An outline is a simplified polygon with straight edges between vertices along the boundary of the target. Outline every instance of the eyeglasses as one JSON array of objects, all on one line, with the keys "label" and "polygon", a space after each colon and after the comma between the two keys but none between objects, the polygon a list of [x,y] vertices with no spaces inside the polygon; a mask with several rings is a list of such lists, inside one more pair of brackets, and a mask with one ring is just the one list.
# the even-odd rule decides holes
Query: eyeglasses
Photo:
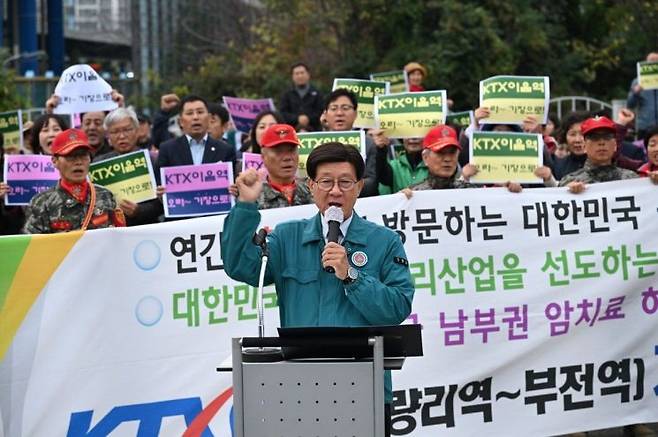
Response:
[{"label": "eyeglasses", "polygon": [[354,106],[345,104],[346,105],[332,105],[328,107],[328,111],[331,112],[337,112],[339,109],[343,112],[347,112],[354,109]]},{"label": "eyeglasses", "polygon": [[126,136],[130,135],[131,133],[135,131],[135,127],[130,127],[128,128],[112,130],[109,131],[109,135],[114,137],[118,137],[122,134]]},{"label": "eyeglasses", "polygon": [[340,179],[336,180],[329,178],[322,178],[315,181],[319,188],[324,191],[331,191],[336,183],[341,191],[348,191],[352,189],[355,185],[357,181],[346,179]]}]

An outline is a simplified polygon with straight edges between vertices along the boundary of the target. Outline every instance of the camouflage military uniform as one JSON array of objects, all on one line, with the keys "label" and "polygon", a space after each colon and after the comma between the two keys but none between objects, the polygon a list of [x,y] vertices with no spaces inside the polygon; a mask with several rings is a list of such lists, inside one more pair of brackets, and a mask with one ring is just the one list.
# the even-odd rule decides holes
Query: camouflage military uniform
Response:
[{"label": "camouflage military uniform", "polygon": [[266,209],[302,205],[314,203],[313,197],[305,180],[299,178],[296,182],[296,186],[293,198],[292,204],[289,204],[285,195],[271,187],[268,182],[263,182],[263,189],[257,201],[259,209]]},{"label": "camouflage military uniform", "polygon": [[560,181],[558,186],[565,186],[571,182],[577,181],[589,184],[594,183],[614,181],[638,178],[638,175],[634,172],[630,170],[620,168],[614,165],[597,166],[591,163],[591,161],[587,160],[582,168],[566,175]]},{"label": "camouflage military uniform", "polygon": [[[91,194],[88,190],[85,206],[81,204],[70,194],[62,189],[59,183],[53,187],[35,196],[31,201],[26,214],[27,218],[23,232],[29,234],[57,233],[81,229],[86,213]],[[95,207],[87,229],[96,229],[119,226],[125,226],[125,221],[120,210],[116,211],[116,203],[112,194],[109,190],[98,185],[94,185],[96,193]]]},{"label": "camouflage military uniform", "polygon": [[423,181],[408,187],[414,191],[426,190],[445,189],[477,188],[478,186],[475,185],[457,178],[460,172],[456,172],[452,177],[448,178],[435,176],[431,174]]}]

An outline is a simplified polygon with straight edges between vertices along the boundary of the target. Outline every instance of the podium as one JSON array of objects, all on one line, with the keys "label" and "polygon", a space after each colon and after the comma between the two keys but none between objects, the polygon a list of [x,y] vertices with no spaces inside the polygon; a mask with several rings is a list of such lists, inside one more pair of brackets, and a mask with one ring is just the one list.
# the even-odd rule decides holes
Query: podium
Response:
[{"label": "podium", "polygon": [[422,356],[421,325],[399,325],[371,327],[343,327],[279,328],[279,337],[232,338],[232,359],[234,399],[234,431],[236,437],[342,436],[384,437],[384,369],[401,369],[406,356]]}]

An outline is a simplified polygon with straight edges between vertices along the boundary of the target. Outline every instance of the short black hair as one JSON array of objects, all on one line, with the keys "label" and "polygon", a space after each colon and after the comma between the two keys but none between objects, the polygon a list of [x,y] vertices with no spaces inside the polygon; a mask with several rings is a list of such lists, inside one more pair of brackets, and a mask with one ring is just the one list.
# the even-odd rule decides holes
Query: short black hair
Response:
[{"label": "short black hair", "polygon": [[143,113],[139,113],[138,112],[137,117],[139,123],[148,123],[149,125],[153,123],[152,122],[149,116]]},{"label": "short black hair", "polygon": [[42,115],[34,121],[31,132],[32,132],[31,141],[31,148],[33,154],[43,154],[44,151],[40,144],[39,138],[39,134],[43,127],[48,125],[50,119],[54,119],[60,127],[62,131],[69,129],[69,125],[66,119],[62,116],[55,114],[51,114],[47,113]]},{"label": "short black hair", "polygon": [[658,135],[658,125],[654,125],[654,126],[647,130],[644,136],[643,140],[645,148],[648,148],[648,144],[651,137]]},{"label": "short black hair", "polygon": [[208,110],[210,114],[218,116],[221,120],[223,125],[229,121],[229,114],[227,109],[222,105],[218,103],[210,103],[208,106]]},{"label": "short black hair", "polygon": [[325,111],[328,110],[329,105],[336,100],[342,96],[347,97],[351,102],[355,110],[357,110],[357,98],[355,93],[345,88],[337,88],[330,93],[327,97],[325,101]]},{"label": "short black hair", "polygon": [[295,68],[300,67],[304,67],[306,71],[310,73],[310,69],[306,63],[302,62],[297,62],[293,64],[290,69],[290,73],[292,74]]},{"label": "short black hair", "polygon": [[314,181],[317,173],[317,168],[320,164],[329,163],[336,163],[347,162],[351,164],[355,170],[357,180],[361,180],[365,172],[365,163],[360,153],[355,147],[338,142],[330,142],[321,145],[313,149],[307,158],[306,167],[308,176]]},{"label": "short black hair", "polygon": [[575,111],[570,113],[562,119],[559,129],[557,131],[557,137],[558,143],[566,144],[566,139],[567,133],[571,127],[575,124],[582,123],[587,119],[591,117],[591,113],[586,111]]},{"label": "short black hair", "polygon": [[208,102],[203,98],[201,96],[195,95],[190,94],[183,97],[180,101],[178,107],[179,112],[182,112],[185,104],[188,103],[192,102],[201,101],[204,105],[207,111],[208,109]]},{"label": "short black hair", "polygon": [[272,116],[278,124],[286,123],[283,117],[279,112],[270,110],[269,109],[260,112],[255,118],[249,133],[249,142],[242,147],[241,150],[243,152],[247,150],[250,145],[253,153],[261,153],[261,147],[258,143],[256,139],[256,127],[260,122],[262,118],[268,115]]}]

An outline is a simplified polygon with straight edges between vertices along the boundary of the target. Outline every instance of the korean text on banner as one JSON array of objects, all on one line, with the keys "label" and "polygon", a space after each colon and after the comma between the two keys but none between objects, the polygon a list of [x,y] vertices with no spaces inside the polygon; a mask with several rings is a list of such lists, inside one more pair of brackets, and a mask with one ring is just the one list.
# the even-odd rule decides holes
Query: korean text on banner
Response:
[{"label": "korean text on banner", "polygon": [[60,100],[54,111],[57,114],[68,114],[81,113],[95,111],[110,111],[117,108],[118,104],[112,100],[112,88],[91,66],[84,64],[78,64],[69,67],[63,72],[57,85],[54,94],[58,96]]},{"label": "korean text on banner", "polygon": [[549,78],[546,76],[542,77],[520,76],[494,76],[480,82],[480,107],[488,107],[491,113],[489,117],[481,120],[481,124],[521,124],[527,116],[535,116],[539,123],[543,124],[547,122],[550,93]]},{"label": "korean text on banner", "polygon": [[446,124],[456,126],[460,128],[464,129],[471,125],[473,125],[475,120],[474,115],[474,111],[463,111],[451,113],[446,116]]},{"label": "korean text on banner", "polygon": [[166,189],[163,199],[166,217],[189,217],[223,213],[228,212],[234,203],[234,199],[227,189],[233,182],[233,168],[231,162],[218,162],[209,164],[178,166],[161,168],[161,178]]},{"label": "korean text on banner", "polygon": [[301,176],[306,176],[306,162],[311,151],[318,146],[330,142],[339,142],[343,144],[350,145],[358,149],[365,161],[366,146],[365,131],[327,131],[325,132],[306,132],[297,134],[301,144],[299,148],[299,169],[298,174]]},{"label": "korean text on banner", "polygon": [[154,171],[148,151],[141,150],[90,164],[89,174],[91,181],[107,188],[113,193],[117,203],[124,199],[138,203],[156,198]]},{"label": "korean text on banner", "polygon": [[21,110],[13,111],[0,113],[0,132],[3,136],[3,147],[6,153],[10,149],[17,152],[23,148],[23,115]]},{"label": "korean text on banner", "polygon": [[[401,371],[393,373],[392,435],[418,437],[450,436],[552,435],[658,421],[658,357],[656,349],[656,323],[658,316],[658,223],[656,219],[656,186],[646,179],[595,184],[576,196],[562,188],[540,188],[513,194],[502,188],[418,191],[410,200],[401,194],[358,199],[355,212],[398,233],[404,244],[415,291],[411,315],[405,323],[422,323],[424,356],[407,361]],[[52,235],[0,237],[0,264],[3,272],[0,295],[0,435],[16,437],[63,435],[135,435],[138,428],[169,436],[205,432],[218,437],[231,437],[231,373],[214,373],[216,366],[231,362],[231,337],[255,336],[257,329],[257,289],[230,279],[224,271],[220,247],[224,215],[161,224]],[[312,218],[318,211],[314,205],[262,210],[259,227],[273,227],[292,218]],[[265,289],[266,335],[275,335],[279,325],[276,290],[268,285]],[[382,248],[369,240],[360,248],[366,255]],[[372,281],[372,262],[359,268]],[[213,385],[199,375],[213,375]]]},{"label": "korean text on banner", "polygon": [[478,169],[477,174],[471,177],[470,181],[474,183],[504,183],[508,181],[522,183],[541,183],[542,180],[534,175],[535,168],[543,165],[543,141],[541,135],[536,134],[473,131],[469,139],[470,155],[470,163],[476,165]]},{"label": "korean text on banner", "polygon": [[9,191],[5,196],[5,204],[9,206],[14,205],[28,205],[34,196],[48,189],[56,184],[60,177],[59,172],[53,165],[51,156],[43,155],[6,155],[4,163],[4,180],[9,187]]},{"label": "korean text on banner", "polygon": [[370,74],[370,80],[376,81],[389,82],[389,93],[403,93],[409,91],[408,82],[408,77],[406,71],[402,70],[394,71],[378,73],[374,73]]},{"label": "korean text on banner", "polygon": [[639,85],[645,90],[658,89],[658,62],[637,62],[637,76]]},{"label": "korean text on banner", "polygon": [[256,99],[251,99],[231,97],[223,97],[224,103],[229,113],[232,122],[237,130],[244,133],[248,133],[251,129],[256,117],[260,112],[268,110],[274,111],[275,107],[272,98]]},{"label": "korean text on banner", "polygon": [[333,90],[340,88],[348,89],[356,95],[358,106],[356,119],[353,125],[356,128],[373,128],[376,126],[375,119],[375,97],[379,95],[384,95],[389,93],[389,82],[372,81],[357,79],[335,78],[333,85]]},{"label": "korean text on banner", "polygon": [[445,90],[392,94],[384,96],[377,96],[375,100],[376,110],[376,122],[378,127],[385,130],[388,137],[393,138],[423,138],[431,128],[438,124],[444,123],[447,110]]}]

